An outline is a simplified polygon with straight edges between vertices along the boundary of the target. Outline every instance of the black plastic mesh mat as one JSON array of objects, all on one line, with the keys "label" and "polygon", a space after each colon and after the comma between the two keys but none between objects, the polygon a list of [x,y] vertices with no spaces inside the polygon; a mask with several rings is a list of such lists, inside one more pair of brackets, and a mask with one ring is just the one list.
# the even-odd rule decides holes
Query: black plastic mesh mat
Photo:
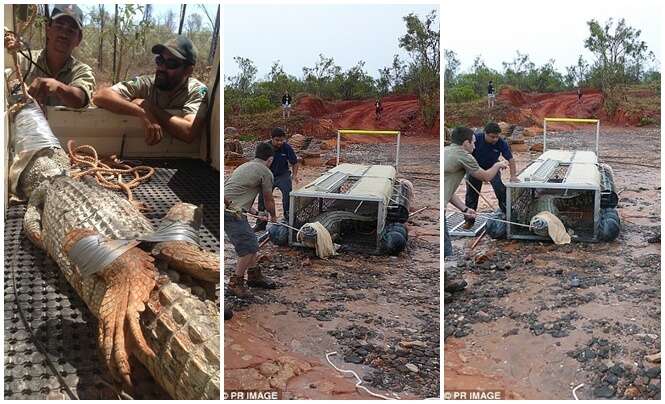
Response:
[{"label": "black plastic mesh mat", "polygon": [[[118,399],[116,391],[107,384],[113,379],[100,358],[97,343],[97,321],[62,275],[54,262],[42,251],[34,247],[21,232],[25,205],[16,205],[7,209],[5,223],[4,308],[5,399],[68,399],[68,394],[48,365],[46,358],[31,339],[19,315],[18,304],[22,308],[36,338],[47,351],[56,368],[72,391],[82,399]],[[135,198],[143,202],[151,209],[146,215],[155,226],[175,202],[183,201],[204,206],[203,225],[200,230],[201,248],[220,253],[219,173],[200,160],[146,160],[142,162],[157,168],[155,176],[148,182],[135,189]],[[168,397],[139,362],[134,360],[132,364],[134,389],[130,394],[137,399],[164,399]],[[12,267],[16,278],[16,294],[13,287]]]}]

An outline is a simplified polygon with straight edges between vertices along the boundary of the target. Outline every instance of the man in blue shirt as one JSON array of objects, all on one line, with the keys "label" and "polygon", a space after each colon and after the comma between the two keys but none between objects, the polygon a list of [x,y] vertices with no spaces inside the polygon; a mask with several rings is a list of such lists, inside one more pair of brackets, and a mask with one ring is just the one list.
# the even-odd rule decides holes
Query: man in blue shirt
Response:
[{"label": "man in blue shirt", "polygon": [[[516,171],[516,165],[509,146],[507,142],[499,136],[501,132],[500,126],[493,122],[489,122],[484,129],[484,133],[475,133],[475,148],[472,154],[482,169],[486,170],[492,167],[499,159],[501,155],[509,162],[510,182],[518,182]],[[476,190],[470,187],[467,182],[466,186],[465,205],[471,209],[477,210],[479,196],[477,192],[481,192],[483,182],[471,176],[467,176],[467,179]],[[506,188],[501,179],[501,174],[499,171],[490,182],[499,203],[500,208],[504,213],[506,210]],[[467,218],[464,228],[472,228],[476,220],[473,218]]]},{"label": "man in blue shirt", "polygon": [[[281,128],[274,128],[271,133],[271,139],[270,143],[274,152],[273,160],[270,169],[274,177],[273,184],[273,188],[279,188],[282,194],[282,201],[284,214],[284,218],[288,218],[289,213],[290,195],[292,188],[292,178],[297,184],[298,180],[298,161],[294,150],[286,141],[286,132]],[[257,221],[254,230],[255,232],[265,230],[267,223],[266,221]],[[259,193],[258,206],[258,210],[261,211],[265,210],[265,206],[263,196]],[[294,171],[292,175],[290,168]]]}]

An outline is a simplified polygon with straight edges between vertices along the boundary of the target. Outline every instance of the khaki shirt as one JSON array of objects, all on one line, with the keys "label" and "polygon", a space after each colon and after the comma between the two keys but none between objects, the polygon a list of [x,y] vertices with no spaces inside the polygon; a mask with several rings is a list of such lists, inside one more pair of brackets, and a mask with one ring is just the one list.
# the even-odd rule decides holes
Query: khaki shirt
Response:
[{"label": "khaki shirt", "polygon": [[[31,64],[26,58],[17,53],[20,68],[23,75],[30,66],[31,72],[25,80],[26,85],[30,86],[33,81],[37,78],[53,78],[60,82],[70,86],[79,88],[84,91],[86,98],[86,108],[89,104],[96,84],[91,67],[71,56],[60,71],[55,74],[49,70],[46,58],[46,49],[31,51],[30,53],[32,60],[36,63],[39,68]],[[62,105],[56,96],[49,96],[46,100],[45,104],[51,106]]]},{"label": "khaki shirt", "polygon": [[269,168],[265,165],[263,160],[255,159],[241,165],[235,169],[224,185],[224,198],[232,202],[229,209],[238,211],[243,208],[249,210],[252,206],[256,197],[259,192],[266,192],[271,193],[273,189],[273,176]]},{"label": "khaki shirt", "polygon": [[133,79],[117,83],[111,87],[113,91],[118,93],[130,101],[134,99],[145,99],[162,109],[173,109],[182,110],[184,115],[196,114],[198,113],[205,114],[207,107],[207,87],[199,81],[191,77],[179,87],[172,91],[163,91],[154,86],[154,75],[144,75]]},{"label": "khaki shirt", "polygon": [[444,149],[444,208],[444,210],[467,172],[470,174],[480,169],[476,159],[460,145],[452,144]]}]

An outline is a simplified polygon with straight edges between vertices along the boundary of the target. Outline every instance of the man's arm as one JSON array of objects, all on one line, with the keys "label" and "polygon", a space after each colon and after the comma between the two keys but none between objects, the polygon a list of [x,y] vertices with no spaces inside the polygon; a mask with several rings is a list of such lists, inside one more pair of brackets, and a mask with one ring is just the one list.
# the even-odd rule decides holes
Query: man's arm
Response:
[{"label": "man's arm", "polygon": [[276,222],[276,212],[274,196],[273,196],[272,192],[264,192],[266,191],[262,192],[266,210],[269,212],[270,216],[272,222]]},{"label": "man's arm", "polygon": [[465,214],[465,218],[470,218],[475,216],[476,212],[472,209],[467,207],[465,204],[457,195],[453,194],[450,200],[451,205],[452,204]]},{"label": "man's arm", "polygon": [[135,116],[143,121],[145,132],[145,140],[148,145],[153,145],[159,143],[163,136],[163,131],[156,117],[137,103],[129,101],[109,87],[97,91],[93,97],[93,103],[99,107],[106,109],[114,113],[125,115]]},{"label": "man's arm", "polygon": [[489,170],[479,169],[470,173],[470,175],[479,180],[488,182],[492,180],[496,175],[499,171],[499,170],[508,166],[508,162],[504,161],[501,161],[494,164]]},{"label": "man's arm", "polygon": [[196,137],[194,129],[193,131],[196,114],[190,114],[180,117],[172,114],[158,107],[144,101],[143,107],[149,110],[157,120],[162,127],[162,128],[175,137],[187,143],[192,143]]},{"label": "man's arm", "polygon": [[135,116],[140,118],[144,118],[146,114],[142,107],[126,99],[115,91],[110,86],[97,91],[93,97],[93,103],[99,107],[106,109],[114,113],[125,115]]},{"label": "man's arm", "polygon": [[86,106],[87,97],[85,92],[81,89],[77,87],[68,85],[51,78],[36,78],[31,84],[28,90],[28,93],[39,101],[41,101],[52,95],[58,98],[59,101],[65,106],[72,108],[82,108]]}]

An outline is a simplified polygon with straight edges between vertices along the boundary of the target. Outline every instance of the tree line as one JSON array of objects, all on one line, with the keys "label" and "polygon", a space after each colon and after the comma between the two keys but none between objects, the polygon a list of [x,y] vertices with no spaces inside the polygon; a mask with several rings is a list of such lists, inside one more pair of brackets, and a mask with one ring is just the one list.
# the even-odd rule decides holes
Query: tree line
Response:
[{"label": "tree line", "polygon": [[307,93],[326,99],[337,100],[341,99],[348,100],[381,97],[390,94],[416,94],[420,102],[422,115],[426,125],[432,126],[438,115],[438,108],[440,73],[440,54],[439,31],[435,29],[438,16],[437,11],[433,10],[422,19],[412,13],[403,17],[407,31],[405,35],[398,38],[399,46],[407,52],[408,60],[394,54],[392,65],[379,69],[377,79],[366,72],[365,62],[361,60],[346,70],[336,64],[334,58],[321,54],[315,64],[302,67],[302,76],[297,76],[286,72],[279,60],[273,62],[268,74],[262,79],[257,78],[258,69],[252,60],[239,56],[233,57],[239,72],[235,75],[225,77],[225,114],[244,113],[249,114],[265,112],[278,107],[285,90],[294,95]]},{"label": "tree line", "polygon": [[[91,6],[81,5],[84,14],[83,39],[74,54],[76,58],[92,67],[98,82],[118,82],[137,75],[154,72],[154,56],[151,51],[152,46],[169,39],[179,32],[188,37],[195,45],[199,53],[199,61],[195,69],[194,76],[203,82],[207,81],[211,64],[218,46],[219,30],[219,7],[216,14],[210,14],[204,6],[190,5],[181,5],[178,13],[171,9],[164,15],[155,15],[153,4],[99,4]],[[38,13],[35,23],[22,34],[30,42],[32,49],[41,49],[45,43],[45,28],[51,8],[45,5],[31,6],[19,5],[14,7],[15,18],[25,21],[30,13],[34,12]]]},{"label": "tree line", "polygon": [[589,35],[584,42],[584,46],[593,54],[593,59],[589,62],[580,54],[576,64],[566,67],[565,74],[556,70],[554,58],[539,67],[527,55],[518,51],[511,61],[502,63],[504,69],[500,71],[488,67],[480,56],[476,57],[470,70],[466,72],[460,72],[460,62],[454,50],[444,50],[445,66],[444,77],[446,102],[454,103],[472,101],[487,95],[487,81],[493,80],[495,87],[509,85],[524,91],[551,92],[589,87],[599,89],[604,93],[605,106],[611,114],[616,107],[622,86],[633,84],[654,83],[660,92],[660,75],[653,52],[649,51],[646,43],[640,39],[641,31],[627,25],[625,19],[620,19],[617,23],[611,18],[602,25],[594,19],[588,21]]}]

